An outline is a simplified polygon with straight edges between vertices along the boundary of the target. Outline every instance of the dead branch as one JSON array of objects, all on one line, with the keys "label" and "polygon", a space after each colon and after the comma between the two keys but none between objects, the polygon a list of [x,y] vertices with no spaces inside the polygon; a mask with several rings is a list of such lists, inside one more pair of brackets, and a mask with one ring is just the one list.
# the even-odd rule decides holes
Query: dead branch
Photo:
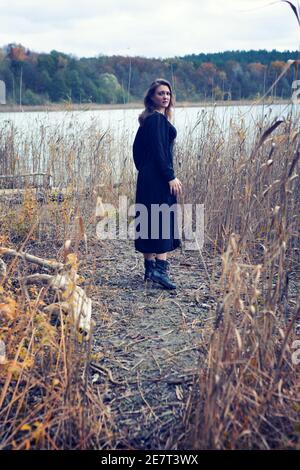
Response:
[{"label": "dead branch", "polygon": [[62,263],[37,257],[28,253],[23,252],[19,252],[10,248],[0,247],[0,255],[3,254],[10,256],[18,257],[30,262],[37,264],[41,266],[50,268],[51,269],[56,269],[61,270],[65,267]]},{"label": "dead branch", "polygon": [[[40,282],[47,283],[52,290],[61,294],[62,301],[57,303],[51,304],[45,307],[44,311],[51,314],[63,312],[71,315],[76,326],[80,332],[84,333],[87,339],[89,337],[91,326],[92,301],[81,287],[77,286],[76,283],[78,276],[75,272],[69,272],[67,262],[65,265],[56,261],[49,260],[37,257],[24,252],[18,252],[12,249],[0,247],[0,255],[5,254],[10,256],[19,257],[29,262],[53,269],[59,269],[59,273],[55,275],[43,274],[38,273],[21,278],[27,283],[33,283]],[[6,265],[0,257],[0,279],[6,275]]]},{"label": "dead branch", "polygon": [[47,283],[49,283],[53,276],[52,276],[48,274],[35,274],[27,276],[26,276],[21,279],[24,280],[29,284],[32,283],[40,282],[39,281]]}]

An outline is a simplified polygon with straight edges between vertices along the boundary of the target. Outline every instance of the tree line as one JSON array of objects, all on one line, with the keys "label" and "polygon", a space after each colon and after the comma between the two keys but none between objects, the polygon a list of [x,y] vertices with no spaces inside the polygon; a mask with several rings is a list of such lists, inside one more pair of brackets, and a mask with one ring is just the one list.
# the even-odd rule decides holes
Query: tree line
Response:
[{"label": "tree line", "polygon": [[[203,53],[171,58],[154,58],[100,55],[92,58],[79,58],[54,50],[49,53],[37,53],[17,44],[10,44],[0,49],[0,79],[6,83],[7,104],[39,105],[51,102],[94,103],[110,104],[115,103],[128,103],[134,101],[141,101],[148,86],[156,77],[164,77],[173,84],[177,101],[207,101],[256,99],[262,96],[277,79],[284,70],[288,60],[299,58],[299,51],[289,51],[281,52],[274,50],[227,51],[216,53]],[[271,92],[274,98],[290,98],[292,91],[292,82],[297,79],[298,71],[297,67],[292,67],[278,82]]]}]

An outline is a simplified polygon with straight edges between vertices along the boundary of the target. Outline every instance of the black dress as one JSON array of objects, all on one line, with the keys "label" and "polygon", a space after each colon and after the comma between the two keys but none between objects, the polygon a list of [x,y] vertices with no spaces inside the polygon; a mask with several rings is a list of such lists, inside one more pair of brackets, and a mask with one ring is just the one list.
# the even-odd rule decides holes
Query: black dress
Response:
[{"label": "black dress", "polygon": [[[177,134],[176,129],[162,113],[155,111],[145,119],[143,125],[139,127],[133,145],[133,157],[138,174],[136,191],[135,222],[135,250],[144,253],[163,253],[175,250],[181,245],[178,229],[176,204],[177,200],[175,195],[171,195],[168,182],[175,178],[173,166],[173,144]],[[163,213],[159,213],[159,206],[164,208]],[[144,207],[147,211],[147,216],[145,220]]]}]

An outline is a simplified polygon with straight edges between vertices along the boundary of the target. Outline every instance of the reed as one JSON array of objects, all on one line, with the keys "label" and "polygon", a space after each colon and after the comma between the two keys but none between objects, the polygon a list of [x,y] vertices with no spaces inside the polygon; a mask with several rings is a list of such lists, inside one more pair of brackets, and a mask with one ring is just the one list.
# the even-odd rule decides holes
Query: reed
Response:
[{"label": "reed", "polygon": [[207,356],[199,365],[199,371],[186,417],[187,439],[184,445],[199,449],[244,449],[299,448],[299,365],[293,354],[299,332],[300,314],[299,281],[299,216],[300,212],[299,181],[300,138],[297,121],[290,115],[284,120],[279,119],[271,123],[261,122],[257,124],[257,131],[250,145],[246,145],[247,130],[242,127],[232,127],[230,139],[224,139],[213,124],[214,132],[208,146],[207,141],[200,135],[198,143],[192,143],[201,149],[199,161],[188,161],[184,175],[192,174],[188,182],[191,193],[205,201],[206,213],[206,236],[211,248],[220,253],[222,263],[221,276],[212,273],[211,289],[218,301],[217,309],[209,314],[215,317],[206,336]]},{"label": "reed", "polygon": [[101,396],[94,393],[87,377],[89,361],[94,357],[91,351],[91,340],[85,341],[83,335],[78,333],[72,317],[65,317],[63,310],[55,320],[44,309],[51,294],[47,288],[28,285],[25,280],[26,267],[14,261],[8,266],[8,275],[4,280],[0,278],[0,339],[5,348],[5,355],[1,355],[0,370],[1,391],[0,396],[0,448],[16,450],[43,449],[82,449],[93,448],[102,449],[112,445],[112,421],[109,410],[102,402]]},{"label": "reed", "polygon": [[[266,113],[250,128],[242,116],[227,123],[218,120],[215,110],[205,110],[192,127],[188,129],[176,147],[175,162],[177,173],[185,188],[181,202],[205,204],[205,242],[202,257],[209,251],[215,253],[215,269],[210,273],[211,295],[218,300],[218,308],[208,314],[214,318],[203,334],[203,352],[185,418],[186,432],[184,439],[175,445],[196,449],[291,448],[299,447],[299,367],[291,360],[299,322],[299,215],[300,211],[299,176],[300,140],[297,115],[292,112],[284,119],[270,120]],[[6,340],[9,360],[1,369],[2,388],[0,415],[2,448],[101,448],[113,446],[112,418],[99,397],[95,396],[88,383],[85,368],[91,354],[90,345],[80,343],[73,327],[62,321],[60,329],[55,328],[39,309],[46,292],[30,292],[21,280],[19,264],[14,263],[0,291],[1,338]],[[49,129],[41,126],[38,134],[22,136],[12,124],[4,123],[0,133],[0,173],[48,172],[53,175],[53,187],[41,186],[35,194],[32,189],[32,180],[26,180],[26,190],[17,200],[3,199],[0,203],[0,234],[2,244],[25,246],[28,240],[50,240],[58,246],[68,238],[79,241],[78,216],[82,218],[86,232],[92,234],[95,228],[94,211],[98,195],[106,202],[117,204],[119,195],[126,195],[132,200],[134,196],[135,176],[130,152],[132,135],[125,129],[119,139],[111,131],[103,132],[96,123],[83,124],[75,120],[67,124]],[[0,182],[6,188],[17,184]]]}]

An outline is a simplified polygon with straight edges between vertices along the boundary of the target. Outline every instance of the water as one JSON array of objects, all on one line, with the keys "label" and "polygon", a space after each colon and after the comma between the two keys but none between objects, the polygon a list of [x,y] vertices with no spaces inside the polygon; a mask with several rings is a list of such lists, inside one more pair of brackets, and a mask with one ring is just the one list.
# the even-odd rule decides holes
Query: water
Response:
[{"label": "water", "polygon": [[[0,127],[6,122],[13,123],[15,127],[26,134],[39,129],[42,124],[45,129],[49,128],[68,128],[71,123],[82,126],[91,124],[95,125],[104,131],[108,129],[112,130],[116,136],[121,135],[125,132],[129,132],[132,136],[136,132],[138,125],[138,116],[142,110],[142,109],[121,109],[82,111],[37,112],[4,113],[0,113]],[[231,120],[238,122],[244,120],[247,127],[252,125],[260,119],[266,116],[270,119],[277,117],[285,117],[292,109],[291,105],[281,104],[273,105],[260,105],[224,106],[190,107],[179,107],[174,109],[174,124],[178,131],[178,139],[186,130],[191,131],[199,120],[204,124],[205,118],[210,118],[213,116],[217,123],[224,128],[228,126]],[[299,112],[299,105],[293,105],[293,113]]]},{"label": "water", "polygon": [[[143,107],[139,109],[113,109],[109,110],[41,112],[0,113],[0,168],[1,166],[1,136],[13,126],[14,151],[17,156],[17,167],[14,167],[14,173],[39,172],[50,172],[56,176],[56,184],[65,184],[73,178],[79,178],[83,181],[90,181],[93,173],[103,172],[106,164],[110,165],[114,181],[118,181],[127,162],[132,162],[131,153],[133,140],[138,127],[138,117]],[[295,115],[299,115],[299,105],[288,105],[261,105],[189,107],[177,107],[174,111],[174,123],[178,133],[176,144],[180,146],[187,138],[191,140],[201,136],[202,141],[208,133],[214,133],[218,139],[221,134],[224,139],[229,141],[229,130],[242,127],[247,130],[247,137],[250,142],[255,130],[255,124],[259,121],[270,122],[277,117],[285,118],[291,112]],[[8,167],[2,167],[0,173],[8,174],[11,172]],[[101,160],[98,155],[97,142],[101,143]],[[57,146],[55,157],[50,152]],[[94,163],[91,163],[91,155],[96,155]],[[64,142],[60,148],[59,142]],[[69,164],[71,155],[72,165]],[[88,166],[84,163],[89,161]]]}]

